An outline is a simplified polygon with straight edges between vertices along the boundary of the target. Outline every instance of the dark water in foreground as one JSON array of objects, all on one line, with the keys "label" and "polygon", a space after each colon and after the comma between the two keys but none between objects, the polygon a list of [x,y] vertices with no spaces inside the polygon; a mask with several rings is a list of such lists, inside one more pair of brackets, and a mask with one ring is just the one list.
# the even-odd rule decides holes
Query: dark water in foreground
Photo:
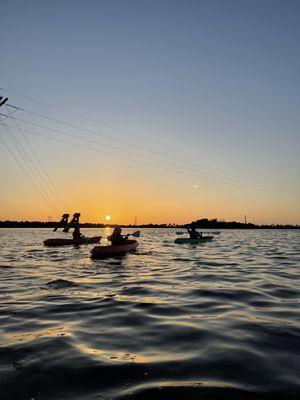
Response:
[{"label": "dark water in foreground", "polygon": [[[1,229],[0,237],[0,399],[52,400],[115,399],[274,399],[274,392],[282,399],[298,397],[300,392],[300,314],[299,310],[300,258],[300,231],[224,231],[211,242],[196,246],[172,244],[176,234],[170,230],[143,230],[138,253],[121,259],[93,260],[89,258],[91,246],[52,248],[43,248],[42,240],[54,235],[48,230],[14,229]],[[92,229],[84,232],[94,235],[99,232]]]}]

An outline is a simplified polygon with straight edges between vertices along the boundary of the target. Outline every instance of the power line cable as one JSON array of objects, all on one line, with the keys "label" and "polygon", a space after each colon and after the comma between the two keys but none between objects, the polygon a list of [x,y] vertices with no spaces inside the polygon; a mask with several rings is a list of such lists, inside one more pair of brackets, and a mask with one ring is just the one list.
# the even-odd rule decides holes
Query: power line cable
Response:
[{"label": "power line cable", "polygon": [[42,176],[39,171],[35,166],[23,145],[22,144],[11,130],[10,127],[6,127],[6,133],[8,137],[11,141],[19,154],[19,155],[27,167],[29,175],[30,173],[32,177],[36,184],[44,194],[48,201],[51,205],[53,210],[57,211],[57,207],[55,203],[52,199],[50,194],[49,189],[45,183]]},{"label": "power line cable", "polygon": [[[7,104],[8,107],[13,107],[19,110],[24,112],[50,121],[59,124],[78,130],[81,132],[85,132],[89,133],[93,135],[99,136],[112,141],[126,145],[128,147],[132,147],[161,157],[168,158],[174,161],[174,157],[167,156],[155,151],[149,150],[137,145],[131,144],[119,139],[111,137],[102,133],[86,128],[81,127],[69,122],[59,120],[55,118],[38,113],[33,111]],[[195,166],[199,169],[199,165],[182,160],[179,158],[175,158],[176,163],[181,162],[179,163],[187,164]],[[226,174],[222,171],[216,170],[212,172],[205,168],[208,174],[218,174],[226,177]],[[275,189],[290,190],[290,188],[286,188],[280,187],[271,183],[261,183],[264,185],[272,186]],[[245,178],[235,175],[231,173],[232,177],[240,180],[244,180]],[[29,121],[23,120],[19,120],[26,123],[30,123]],[[150,159],[150,157],[144,154],[143,157]],[[255,185],[261,185],[261,184],[251,181]],[[187,169],[190,167],[184,167]],[[104,146],[109,146],[108,144]],[[135,152],[131,154],[136,154]],[[163,162],[162,160],[158,162]],[[249,177],[247,180],[249,181]],[[203,167],[200,168],[204,169]]]},{"label": "power line cable", "polygon": [[[27,145],[30,150],[34,160],[37,165],[35,168],[37,172],[43,180],[45,184],[48,188],[52,194],[56,201],[61,207],[63,209],[68,209],[68,207],[65,202],[62,196],[58,191],[54,185],[47,171],[44,166],[33,147],[26,135],[24,133],[22,129],[19,125],[16,119],[12,117],[14,123],[17,129],[18,129]],[[31,163],[34,165],[34,162]]]},{"label": "power line cable", "polygon": [[49,108],[67,114],[71,115],[83,120],[93,122],[103,126],[106,128],[116,131],[122,132],[128,135],[134,135],[148,141],[148,142],[166,144],[157,140],[151,140],[148,136],[144,136],[130,130],[114,126],[112,124],[92,118],[86,116],[64,108],[56,106],[40,100],[34,99],[31,97],[18,94],[10,90],[5,89],[0,87],[0,90],[7,93],[23,99]]},{"label": "power line cable", "polygon": [[[217,169],[212,170],[199,165],[199,164],[194,163],[187,160],[183,160],[178,157],[174,157],[167,155],[161,153],[156,151],[150,150],[138,145],[128,143],[118,138],[112,137],[99,132],[94,131],[71,124],[65,121],[61,121],[56,119],[34,111],[19,107],[9,104],[7,104],[8,107],[12,107],[25,112],[29,113],[38,117],[50,120],[50,121],[68,126],[78,130],[87,132],[94,135],[100,136],[109,140],[113,141],[153,154],[176,161],[181,163],[186,164],[209,171],[213,171],[209,173],[216,173],[220,175],[226,176],[227,174]],[[60,107],[54,106],[47,103],[35,100],[27,96],[21,96],[14,93],[18,97],[26,99],[36,103],[39,103],[53,109],[67,113],[87,120],[96,122],[112,129],[114,129],[128,133],[133,133],[126,130],[119,128],[114,127],[108,124],[91,119],[78,114]],[[267,185],[276,189],[291,190],[295,190],[289,187],[275,184],[268,182],[268,183],[261,181],[262,182],[257,184]],[[245,178],[239,174],[238,175],[230,173],[231,176],[237,179],[245,180]],[[256,179],[246,178],[248,182],[252,183],[257,185]],[[13,93],[13,92],[0,88],[3,91],[9,93]],[[232,169],[236,168],[230,167]]]},{"label": "power line cable", "polygon": [[[78,147],[96,152],[106,154],[115,157],[124,159],[127,161],[132,161],[139,164],[141,163],[141,160],[137,160],[114,154],[115,153],[110,153],[106,151],[97,149],[95,147],[91,147],[68,141],[52,137],[52,136],[43,135],[39,133],[27,130],[24,130],[24,132],[37,136],[49,139],[53,141],[59,142]],[[206,177],[207,176],[201,176],[189,173],[182,169],[178,170],[156,165],[157,164],[151,164],[144,161],[143,160],[143,164],[157,168],[162,169],[169,171],[173,173],[178,173],[192,177],[191,176],[198,178],[202,178],[210,181],[212,180],[216,181],[220,183],[220,180]],[[243,186],[260,191],[264,191],[272,192],[278,194],[282,194],[287,195],[287,192],[282,192],[271,190],[267,190],[264,188],[256,187],[252,187],[244,183]],[[235,182],[221,182],[222,184],[226,183],[240,187],[242,185]]]},{"label": "power line cable", "polygon": [[[171,163],[167,161],[162,160],[146,155],[133,152],[129,150],[125,150],[120,148],[90,139],[86,138],[54,128],[32,122],[18,118],[13,118],[19,121],[36,127],[46,129],[51,131],[57,133],[74,138],[79,139],[77,140],[85,141],[102,146],[115,150],[127,153],[137,157],[144,158],[153,161],[158,162],[165,165],[177,168],[182,168],[182,166],[178,164]],[[184,167],[185,169],[190,171],[194,173],[201,174],[201,177],[207,178],[206,174],[212,179],[217,181],[233,183],[238,183],[241,185],[246,186],[244,185],[250,186],[250,185],[254,188],[266,189],[270,189],[278,191],[282,191],[286,192],[287,189],[259,183],[253,183],[245,180],[241,180],[241,178],[222,176],[220,177],[215,174],[211,172],[204,172],[189,168],[190,167]],[[8,116],[9,119],[13,117]],[[290,189],[287,191],[291,191]]]},{"label": "power line cable", "polygon": [[[2,135],[0,135],[0,140],[11,156],[15,161],[23,172],[27,177],[36,189],[52,211],[56,214],[57,212],[56,208],[52,205],[52,204],[36,182],[32,177],[31,175],[24,166],[9,146],[5,141]],[[3,124],[1,124],[3,128],[4,129],[5,129]]]},{"label": "power line cable", "polygon": [[[213,176],[209,178],[205,175],[202,174],[201,176],[197,175],[193,175],[195,176],[210,180],[214,180],[218,182],[226,183],[237,184],[250,187],[248,183],[246,182],[242,182],[228,181],[228,177],[226,182],[218,177]],[[56,129],[43,126],[43,127],[59,133],[66,136],[74,137],[80,140],[86,141],[103,146],[103,145],[104,144],[94,141],[95,140],[83,139],[82,137],[72,134],[67,133]],[[174,164],[167,163],[160,160],[154,159],[151,157],[146,157],[149,159],[153,161],[160,162],[167,165],[172,165],[170,166],[174,167]],[[266,188],[262,186],[255,185],[255,186],[251,184],[253,188],[258,189],[262,189],[266,190]],[[139,157],[143,157],[142,155],[138,154],[134,154],[134,155]],[[181,166],[175,165],[176,168],[181,168]],[[115,147],[109,146],[107,147],[115,149]],[[124,151],[121,149],[116,149],[119,151]],[[194,174],[196,172],[192,170],[191,170]],[[40,127],[42,126],[38,124],[39,128]],[[273,187],[271,191],[274,191]],[[32,133],[34,132],[26,131]],[[28,122],[31,124],[33,123]]]}]

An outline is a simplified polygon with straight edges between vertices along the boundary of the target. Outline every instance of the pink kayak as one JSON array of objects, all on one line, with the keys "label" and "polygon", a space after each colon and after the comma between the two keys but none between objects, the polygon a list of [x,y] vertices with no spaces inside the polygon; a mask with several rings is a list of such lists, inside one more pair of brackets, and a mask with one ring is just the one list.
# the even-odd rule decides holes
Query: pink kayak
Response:
[{"label": "pink kayak", "polygon": [[116,245],[100,246],[96,246],[92,249],[91,254],[92,252],[92,257],[98,258],[105,257],[110,257],[123,255],[129,252],[131,252],[135,251],[138,245],[138,242],[134,240],[128,240],[126,244],[122,245]]},{"label": "pink kayak", "polygon": [[97,236],[97,237],[84,238],[80,239],[66,239],[62,238],[48,239],[43,242],[45,246],[55,246],[74,245],[78,245],[85,244],[96,243],[100,242],[101,238],[101,236]]}]

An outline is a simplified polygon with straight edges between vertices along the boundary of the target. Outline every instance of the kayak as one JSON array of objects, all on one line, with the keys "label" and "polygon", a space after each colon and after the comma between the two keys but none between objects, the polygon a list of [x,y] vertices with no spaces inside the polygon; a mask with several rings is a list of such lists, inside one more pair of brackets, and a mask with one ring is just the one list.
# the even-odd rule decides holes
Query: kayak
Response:
[{"label": "kayak", "polygon": [[204,236],[201,238],[194,239],[186,238],[176,238],[174,242],[174,243],[179,244],[186,244],[184,243],[196,244],[208,241],[211,241],[213,238],[213,236]]},{"label": "kayak", "polygon": [[45,246],[55,246],[74,245],[78,245],[85,244],[96,243],[100,242],[101,238],[101,236],[97,236],[97,237],[84,238],[80,239],[66,239],[62,238],[48,239],[43,242]]},{"label": "kayak", "polygon": [[139,243],[135,240],[128,240],[127,244],[121,245],[116,245],[100,246],[96,246],[91,250],[92,257],[97,258],[118,256],[126,254],[126,253],[135,251]]}]

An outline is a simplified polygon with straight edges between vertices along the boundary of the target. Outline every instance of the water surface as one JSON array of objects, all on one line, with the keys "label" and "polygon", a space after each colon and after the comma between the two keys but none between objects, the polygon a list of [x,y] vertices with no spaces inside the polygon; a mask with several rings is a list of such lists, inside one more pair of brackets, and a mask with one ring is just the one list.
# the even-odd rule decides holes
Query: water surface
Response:
[{"label": "water surface", "polygon": [[[73,400],[98,399],[228,399],[270,399],[277,395],[284,399],[298,397],[300,392],[300,314],[299,310],[300,258],[300,232],[288,230],[253,230],[249,231],[225,230],[211,242],[195,246],[174,244],[175,231],[168,229],[142,230],[138,252],[119,259],[93,260],[89,257],[92,245],[76,247],[47,248],[42,245],[42,240],[54,236],[50,229],[0,229],[0,399]],[[100,230],[91,229],[82,232],[95,236]],[[110,233],[102,229],[103,236]]]}]

